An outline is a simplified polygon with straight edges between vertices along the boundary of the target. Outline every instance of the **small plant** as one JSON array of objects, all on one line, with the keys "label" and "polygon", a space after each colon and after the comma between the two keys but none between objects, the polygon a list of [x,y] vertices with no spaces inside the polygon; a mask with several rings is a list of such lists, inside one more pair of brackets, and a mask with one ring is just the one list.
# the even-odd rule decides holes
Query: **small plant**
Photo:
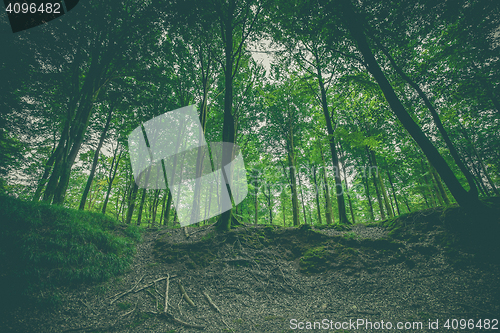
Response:
[{"label": "small plant", "polygon": [[210,232],[208,233],[201,238],[202,241],[208,241],[213,238],[214,238],[215,234],[214,232]]},{"label": "small plant", "polygon": [[358,235],[354,232],[348,232],[343,235],[344,238],[349,240],[352,239],[357,239],[358,237]]}]

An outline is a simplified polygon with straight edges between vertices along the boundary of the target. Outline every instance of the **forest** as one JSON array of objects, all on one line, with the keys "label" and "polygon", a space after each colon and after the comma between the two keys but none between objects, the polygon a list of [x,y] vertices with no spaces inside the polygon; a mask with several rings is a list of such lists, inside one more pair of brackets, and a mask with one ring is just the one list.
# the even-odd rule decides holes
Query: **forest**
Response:
[{"label": "forest", "polygon": [[[2,308],[14,312],[0,319],[0,328],[17,332],[108,331],[131,332],[224,332],[283,332],[294,329],[292,319],[306,326],[326,317],[376,319],[421,321],[426,329],[439,317],[439,328],[446,332],[446,318],[467,319],[469,332],[498,326],[500,274],[500,79],[500,2],[495,0],[146,0],[81,0],[70,12],[38,26],[12,33],[6,11],[0,18],[0,221],[0,273]],[[183,212],[179,203],[176,184],[168,184],[163,159],[164,186],[147,188],[134,169],[130,134],[137,130],[144,135],[152,159],[145,128],[147,122],[191,105],[206,142],[237,144],[246,175],[245,196],[240,200],[223,170],[217,189],[229,191],[229,208],[196,223],[181,223]],[[378,284],[391,295],[382,296],[363,287],[351,295],[333,296],[335,287],[351,290],[360,284]],[[41,316],[42,307],[64,308],[65,320]],[[390,307],[407,298],[413,300],[398,312]],[[189,295],[203,305],[203,314],[191,307]],[[210,149],[206,162],[214,172],[215,151]],[[353,329],[331,325],[330,331],[349,332]],[[182,128],[170,128],[167,134],[184,133]],[[248,313],[230,304],[241,301]],[[456,299],[454,306],[445,307],[448,297]],[[196,164],[196,177],[207,171]],[[83,314],[72,314],[74,302]],[[185,300],[184,309],[172,300]],[[381,331],[363,326],[362,332]],[[428,299],[424,289],[437,298]],[[361,301],[367,292],[372,300]],[[294,308],[295,298],[302,304]]]}]

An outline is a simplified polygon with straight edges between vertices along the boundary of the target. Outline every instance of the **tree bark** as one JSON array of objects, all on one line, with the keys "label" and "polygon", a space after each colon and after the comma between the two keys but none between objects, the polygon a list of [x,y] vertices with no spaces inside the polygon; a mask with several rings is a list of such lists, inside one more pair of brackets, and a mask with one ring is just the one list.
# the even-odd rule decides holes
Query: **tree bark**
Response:
[{"label": "tree bark", "polygon": [[365,25],[364,19],[361,15],[357,15],[350,0],[342,0],[343,13],[344,23],[353,38],[357,43],[358,49],[362,54],[368,70],[373,76],[377,82],[391,108],[401,123],[420,147],[428,159],[433,165],[460,206],[470,212],[477,212],[479,208],[483,206],[478,198],[464,189],[444,159],[439,152],[417,124],[411,117],[395,93],[393,88],[384,75],[367,42],[363,29]]},{"label": "tree bark", "polygon": [[319,194],[319,187],[317,181],[317,176],[316,178],[317,171],[315,166],[313,166],[313,177],[315,188],[315,195],[317,207],[318,222],[321,226],[322,222],[321,213],[320,207]]},{"label": "tree bark", "polygon": [[326,174],[327,168],[326,170],[326,165],[323,154],[320,147],[320,151],[323,164],[322,172],[323,178],[323,190],[325,198],[325,218],[327,225],[329,225],[333,224],[334,220],[332,209],[332,207],[329,190],[328,181]]},{"label": "tree bark", "polygon": [[396,207],[398,216],[399,215],[401,215],[399,207],[397,200],[396,194],[393,182],[392,183],[392,178],[390,173],[389,170],[386,170],[387,176],[388,174],[388,179],[391,186],[392,191],[394,200]]},{"label": "tree bark", "polygon": [[143,209],[146,196],[146,188],[144,188],[143,191],[140,205],[138,214],[137,225],[140,226],[142,217]]},{"label": "tree bark", "polygon": [[[95,152],[91,169],[80,203],[79,210],[84,210],[85,205],[88,193],[90,189],[92,182],[94,178],[96,168],[98,163],[100,151],[106,137],[108,129],[109,129],[112,116],[112,113],[114,108],[114,104],[111,104],[109,110],[106,121],[105,126],[102,132]],[[114,163],[114,158],[113,161]]]},{"label": "tree bark", "polygon": [[134,211],[136,198],[138,190],[138,186],[134,180],[133,179],[133,184],[131,193],[128,207],[126,220],[126,224],[130,224],[133,214]]},{"label": "tree bark", "polygon": [[[319,65],[319,60],[316,56],[317,66],[317,74],[321,95],[321,103],[326,122],[327,130],[328,135],[333,167],[336,191],[339,219],[339,224],[348,224],[350,223],[347,217],[344,197],[342,183],[339,172],[339,160],[334,137],[334,133],[330,116],[327,103],[326,91],[325,89],[321,72]],[[326,222],[329,223],[328,217]]]},{"label": "tree bark", "polygon": [[[478,191],[474,181],[474,179],[470,171],[463,162],[459,154],[448,135],[448,134],[442,123],[437,111],[426,95],[419,86],[419,85],[409,78],[397,64],[386,48],[377,41],[375,41],[389,60],[395,70],[417,93],[423,101],[427,108],[431,113],[434,122],[442,136],[451,155],[459,168],[466,178],[469,185],[469,191],[471,196],[478,196]],[[443,198],[444,200],[449,202],[449,199]]]},{"label": "tree bark", "polygon": [[[369,173],[371,174],[375,189],[377,198],[377,202],[379,207],[381,218],[381,220],[385,220],[386,218],[382,201],[382,196],[381,198],[378,182],[377,175],[373,173],[372,172],[372,167],[374,163],[372,160],[371,152],[367,145],[366,147],[365,145],[365,149],[367,153],[369,161],[370,166],[369,167]],[[376,169],[377,174],[379,173],[377,166]]]},{"label": "tree bark", "polygon": [[118,168],[118,165],[121,159],[121,157],[123,153],[123,150],[117,157],[117,152],[119,145],[117,142],[117,147],[115,151],[114,150],[113,158],[110,169],[108,181],[108,187],[105,199],[102,210],[102,214],[105,214],[113,183],[114,179],[115,179]]}]

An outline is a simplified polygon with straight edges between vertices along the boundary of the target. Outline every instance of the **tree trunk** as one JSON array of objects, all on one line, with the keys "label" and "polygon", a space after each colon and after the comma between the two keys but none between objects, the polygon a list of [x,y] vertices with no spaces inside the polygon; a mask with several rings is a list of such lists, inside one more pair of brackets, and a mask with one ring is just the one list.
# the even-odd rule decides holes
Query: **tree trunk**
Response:
[{"label": "tree trunk", "polygon": [[140,205],[138,214],[137,225],[140,226],[141,222],[144,205],[145,200],[146,196],[146,188],[144,188],[143,191]]},{"label": "tree trunk", "polygon": [[353,210],[352,201],[349,192],[348,180],[347,178],[345,162],[345,152],[342,147],[342,145],[339,141],[339,151],[341,152],[342,160],[342,168],[345,182],[346,186],[346,194],[348,199],[349,207],[351,215],[351,222],[352,224],[356,223],[354,214]]},{"label": "tree trunk", "polygon": [[[105,126],[101,134],[99,142],[95,152],[91,169],[82,197],[80,203],[79,210],[84,210],[84,208],[88,193],[90,189],[95,173],[98,162],[100,151],[105,139],[107,132],[109,128],[113,110],[115,105],[111,104],[110,107],[105,125]],[[114,158],[113,161],[114,163]]]},{"label": "tree trunk", "polygon": [[133,213],[135,207],[135,203],[138,190],[138,187],[135,181],[133,179],[133,184],[131,193],[128,207],[126,220],[126,224],[130,224],[132,219]]},{"label": "tree trunk", "polygon": [[[339,219],[339,224],[350,224],[346,214],[346,210],[343,192],[342,182],[339,173],[339,162],[337,150],[335,144],[334,133],[328,108],[326,93],[320,68],[319,67],[319,60],[320,59],[316,58],[317,62],[317,73],[321,94],[321,101],[322,107],[326,122],[327,130],[328,135],[333,167],[336,191]],[[327,217],[327,223],[329,222]]]},{"label": "tree trunk", "polygon": [[288,161],[290,180],[291,184],[292,200],[292,205],[293,225],[298,227],[300,223],[299,218],[299,207],[298,202],[297,185],[295,171],[295,163],[294,156],[293,141],[289,143],[290,147],[290,151],[288,153]]},{"label": "tree trunk", "polygon": [[306,212],[304,200],[303,192],[302,188],[300,174],[298,170],[297,172],[297,176],[299,183],[300,192],[301,196],[301,201],[303,210],[304,218],[304,223],[307,224]]},{"label": "tree trunk", "polygon": [[164,225],[167,226],[168,226],[169,219],[171,208],[172,199],[172,195],[169,189],[168,192],[168,196],[166,205],[164,213]]},{"label": "tree trunk", "polygon": [[399,215],[401,215],[399,207],[396,196],[396,194],[393,182],[392,183],[392,178],[390,173],[389,170],[386,170],[387,176],[388,174],[388,179],[391,186],[392,191],[394,200],[396,207],[398,216]]},{"label": "tree trunk", "polygon": [[369,150],[371,155],[371,160],[373,164],[377,171],[376,178],[378,183],[380,187],[380,191],[381,191],[384,204],[387,212],[391,219],[394,215],[390,206],[388,198],[388,194],[383,181],[380,174],[377,161],[376,158],[375,152],[373,150]]},{"label": "tree trunk", "polygon": [[334,223],[334,219],[332,209],[332,205],[330,197],[328,182],[328,180],[326,174],[326,165],[321,147],[320,148],[320,152],[322,160],[323,166],[323,188],[325,199],[325,217],[327,225],[330,225]]},{"label": "tree trunk", "polygon": [[392,110],[402,124],[420,147],[428,159],[433,165],[460,206],[471,212],[476,212],[478,208],[483,206],[478,198],[464,189],[444,159],[429,139],[411,117],[395,93],[391,85],[387,80],[373,54],[367,42],[363,29],[365,25],[364,18],[356,14],[350,0],[342,0],[344,23],[353,38],[357,43],[358,49],[362,54],[368,70],[376,80]]},{"label": "tree trunk", "polygon": [[315,188],[315,195],[317,207],[318,220],[318,224],[322,224],[321,212],[320,208],[319,193],[319,186],[318,186],[316,174],[317,174],[317,170],[315,166],[313,166],[313,177]]},{"label": "tree trunk", "polygon": [[255,184],[254,189],[254,209],[255,213],[254,218],[254,224],[257,225],[258,219],[258,188],[257,184]]},{"label": "tree trunk", "polygon": [[[469,191],[471,196],[478,196],[478,191],[474,181],[474,179],[470,171],[463,162],[459,154],[448,135],[448,134],[442,123],[437,111],[426,95],[418,85],[406,75],[400,67],[396,63],[386,48],[384,47],[377,41],[376,43],[387,57],[398,74],[415,90],[431,113],[435,124],[441,134],[452,157],[459,168],[466,178],[470,189]],[[446,196],[442,198],[445,200],[445,203],[450,201]]]},{"label": "tree trunk", "polygon": [[[113,182],[116,176],[117,171],[119,162],[120,162],[123,151],[117,156],[117,154],[116,156],[118,149],[119,145],[117,142],[117,147],[115,151],[114,152],[110,170],[109,175],[109,179],[108,187],[105,200],[103,205],[102,212],[104,214],[105,214],[107,205],[112,187]],[[115,165],[115,161],[116,159],[116,163]],[[114,166],[114,171],[113,169]]]},{"label": "tree trunk", "polygon": [[[440,178],[435,169],[431,164],[429,164],[429,168],[433,178],[435,181],[436,182],[439,193],[443,199],[445,205],[450,205],[451,203],[448,197]],[[476,190],[477,192],[477,187]]]},{"label": "tree trunk", "polygon": [[377,174],[378,176],[378,167],[376,167],[376,171],[377,175],[373,173],[372,172],[372,167],[374,163],[372,160],[372,158],[369,147],[365,146],[366,151],[368,156],[370,166],[369,168],[369,172],[372,176],[372,178],[374,185],[376,193],[378,205],[380,210],[381,220],[385,220],[386,218],[382,201],[382,197],[381,197],[379,188],[378,179]]},{"label": "tree trunk", "polygon": [[365,194],[368,200],[370,212],[373,222],[375,219],[374,212],[369,189],[369,180],[365,176],[361,179],[363,179],[363,181],[365,189]]},{"label": "tree trunk", "polygon": [[[225,78],[225,87],[224,110],[222,137],[222,141],[225,142],[234,143],[235,137],[234,118],[232,114],[233,96],[233,64],[234,60],[233,55],[233,27],[234,3],[230,2],[226,19],[224,20],[223,35],[225,38],[225,66],[224,70]],[[217,224],[217,229],[221,232],[230,230],[231,226],[231,210],[222,213]],[[232,202],[232,197],[231,190],[229,186],[229,180],[224,168],[222,168],[222,172],[223,176],[221,180],[221,186],[225,186],[229,194]],[[222,160],[222,165],[227,165],[231,160],[232,154],[224,148]]]}]

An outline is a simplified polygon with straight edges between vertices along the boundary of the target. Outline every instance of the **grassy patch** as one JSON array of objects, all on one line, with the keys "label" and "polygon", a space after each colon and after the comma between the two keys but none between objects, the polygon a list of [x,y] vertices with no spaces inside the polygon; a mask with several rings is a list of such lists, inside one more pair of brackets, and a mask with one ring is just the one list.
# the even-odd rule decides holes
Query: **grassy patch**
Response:
[{"label": "grassy patch", "polygon": [[0,220],[0,299],[13,298],[41,289],[62,285],[74,285],[79,283],[104,281],[123,272],[130,265],[135,249],[134,245],[140,238],[140,229],[134,226],[123,226],[110,217],[99,214],[69,209],[59,206],[22,201],[8,196],[0,196],[0,210],[2,214]]}]

